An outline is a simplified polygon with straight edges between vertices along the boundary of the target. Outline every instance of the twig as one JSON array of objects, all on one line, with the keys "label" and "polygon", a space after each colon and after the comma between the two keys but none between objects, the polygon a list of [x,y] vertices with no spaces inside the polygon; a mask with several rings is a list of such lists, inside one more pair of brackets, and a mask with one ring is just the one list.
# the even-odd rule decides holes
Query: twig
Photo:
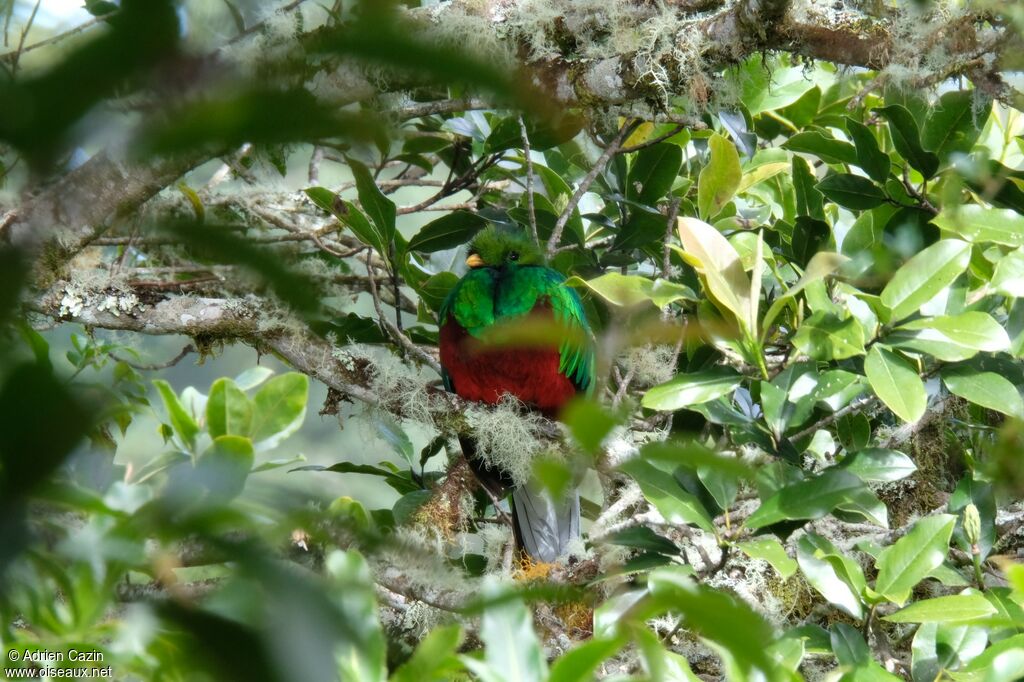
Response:
[{"label": "twig", "polygon": [[144,364],[136,363],[118,356],[113,353],[109,353],[110,357],[119,362],[122,362],[136,370],[143,371],[153,371],[166,369],[174,366],[191,353],[198,352],[192,344],[188,344],[174,357],[168,361],[162,363]]},{"label": "twig", "polygon": [[0,55],[0,62],[9,61],[17,61],[20,55],[58,42],[81,32],[104,21],[112,16],[115,12],[111,12],[101,17],[95,17],[63,33],[39,41],[27,46],[21,47],[17,50]]},{"label": "twig", "polygon": [[37,0],[35,5],[21,33],[18,46],[14,53],[11,66],[11,74],[13,75],[17,70],[19,61],[24,49],[25,40],[33,24],[38,11],[41,4],[41,0]]},{"label": "twig", "polygon": [[540,243],[537,227],[533,190],[534,173],[527,128],[521,114],[518,118],[523,146],[526,171],[526,188],[529,218],[529,222],[534,243],[539,247]]},{"label": "twig", "polygon": [[669,279],[671,268],[670,253],[671,255],[670,242],[674,232],[681,202],[681,198],[675,197],[670,205],[663,246],[662,278]]},{"label": "twig", "polygon": [[324,157],[324,150],[321,146],[317,145],[313,149],[310,159],[308,169],[308,178],[310,185],[317,185],[319,182],[319,167]]},{"label": "twig", "polygon": [[563,211],[556,222],[547,245],[546,251],[548,258],[552,257],[558,247],[564,229],[583,196],[587,191],[598,175],[605,167],[627,137],[640,124],[639,120],[633,120],[624,124],[615,137],[608,145],[589,172],[582,180]]},{"label": "twig", "polygon": [[432,368],[438,375],[442,374],[441,366],[437,360],[416,345],[400,330],[385,317],[371,262],[372,251],[367,249],[366,265],[368,277],[369,288],[375,309],[380,323],[392,338],[399,346],[425,364]]}]

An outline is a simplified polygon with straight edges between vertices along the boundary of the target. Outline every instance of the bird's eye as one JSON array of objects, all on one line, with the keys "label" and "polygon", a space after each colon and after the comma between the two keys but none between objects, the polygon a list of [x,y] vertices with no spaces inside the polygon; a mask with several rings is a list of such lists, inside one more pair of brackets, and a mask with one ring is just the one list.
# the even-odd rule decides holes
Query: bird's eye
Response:
[{"label": "bird's eye", "polygon": [[508,260],[513,261],[517,261],[520,257],[517,251],[510,251],[508,255]]}]

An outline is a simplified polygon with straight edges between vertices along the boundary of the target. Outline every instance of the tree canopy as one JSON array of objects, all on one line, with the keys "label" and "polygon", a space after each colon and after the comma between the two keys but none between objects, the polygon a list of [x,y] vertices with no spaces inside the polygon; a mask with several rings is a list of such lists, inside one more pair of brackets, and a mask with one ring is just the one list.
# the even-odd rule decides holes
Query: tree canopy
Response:
[{"label": "tree canopy", "polygon": [[[0,630],[6,677],[25,667],[95,668],[113,679],[362,680],[811,679],[1018,680],[1024,663],[1024,233],[1024,6],[1020,2],[751,0],[453,0],[434,2],[85,0],[85,14],[66,26],[42,1],[0,0],[4,39],[0,62]],[[465,245],[488,224],[523,232],[581,296],[598,347],[596,388],[552,421],[509,399],[488,407],[444,391],[438,357],[438,309],[464,271]],[[514,552],[507,505],[477,485],[458,445],[471,435],[489,460],[556,491],[582,480],[584,539],[558,564],[521,561]],[[237,345],[274,359],[197,386],[170,382],[170,367],[216,359]],[[312,408],[349,435],[331,460],[307,461],[290,449]],[[563,329],[529,325],[505,331],[516,342],[553,343]],[[169,360],[154,355],[151,336],[179,337],[185,348]],[[140,450],[127,447],[129,428],[156,417]],[[379,504],[353,493],[369,480],[387,487]]]}]

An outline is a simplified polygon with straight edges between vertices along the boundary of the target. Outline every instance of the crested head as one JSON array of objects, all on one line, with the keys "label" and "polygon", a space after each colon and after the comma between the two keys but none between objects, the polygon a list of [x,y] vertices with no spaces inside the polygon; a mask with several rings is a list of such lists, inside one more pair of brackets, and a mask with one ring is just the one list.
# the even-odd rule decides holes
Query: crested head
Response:
[{"label": "crested head", "polygon": [[544,264],[543,252],[524,232],[505,230],[490,226],[479,233],[469,244],[467,263],[471,268],[486,267],[499,268],[511,265],[523,266]]}]

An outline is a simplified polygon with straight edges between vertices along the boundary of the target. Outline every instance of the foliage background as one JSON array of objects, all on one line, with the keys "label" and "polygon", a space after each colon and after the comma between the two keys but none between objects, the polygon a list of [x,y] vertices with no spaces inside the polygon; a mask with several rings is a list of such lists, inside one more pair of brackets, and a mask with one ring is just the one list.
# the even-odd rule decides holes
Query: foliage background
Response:
[{"label": "foliage background", "polygon": [[[1019,90],[1022,19],[1020,3],[608,2],[541,0],[430,3],[89,2],[66,26],[58,3],[4,0],[0,87],[0,634],[5,652],[100,650],[116,679],[812,679],[1015,680],[1024,669],[1021,456],[1024,451],[1024,123]],[[584,296],[601,352],[601,388],[553,424],[506,402],[493,409],[464,404],[438,387],[435,311],[459,273],[465,243],[488,221],[526,229]],[[582,483],[586,540],[559,566],[514,563],[505,509],[475,487],[458,450],[457,434],[475,433],[487,457],[553,488]],[[513,340],[543,341],[560,330],[525,328]]]}]

